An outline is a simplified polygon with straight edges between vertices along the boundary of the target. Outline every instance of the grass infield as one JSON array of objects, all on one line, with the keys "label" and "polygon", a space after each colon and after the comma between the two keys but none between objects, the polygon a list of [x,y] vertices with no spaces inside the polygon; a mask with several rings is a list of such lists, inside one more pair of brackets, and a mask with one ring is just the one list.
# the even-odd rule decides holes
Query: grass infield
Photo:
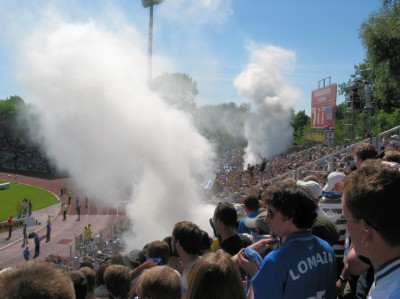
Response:
[{"label": "grass infield", "polygon": [[[0,222],[7,220],[9,216],[18,217],[17,206],[18,202],[22,202],[25,197],[32,202],[32,211],[38,210],[56,203],[58,203],[58,199],[50,192],[46,190],[36,187],[19,183],[10,182],[10,189],[0,190]],[[4,181],[0,180],[0,183],[4,183]]]}]

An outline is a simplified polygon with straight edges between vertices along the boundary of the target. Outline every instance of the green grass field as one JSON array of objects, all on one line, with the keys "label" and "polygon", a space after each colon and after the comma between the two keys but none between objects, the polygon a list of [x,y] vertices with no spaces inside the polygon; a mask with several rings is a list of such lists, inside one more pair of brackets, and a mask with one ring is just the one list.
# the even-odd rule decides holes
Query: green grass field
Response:
[{"label": "green grass field", "polygon": [[[10,188],[5,190],[0,190],[0,222],[7,220],[9,216],[17,217],[17,203],[22,201],[25,198],[30,199],[32,202],[33,211],[49,206],[58,202],[57,198],[51,193],[46,190],[39,188],[19,183],[18,184],[11,182],[10,184]],[[0,184],[4,182],[0,180]]]}]

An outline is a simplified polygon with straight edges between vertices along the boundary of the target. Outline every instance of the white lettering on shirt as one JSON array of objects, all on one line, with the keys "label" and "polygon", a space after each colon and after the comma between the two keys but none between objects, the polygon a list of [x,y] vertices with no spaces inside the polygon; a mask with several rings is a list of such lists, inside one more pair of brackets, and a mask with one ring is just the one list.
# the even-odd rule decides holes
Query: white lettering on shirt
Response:
[{"label": "white lettering on shirt", "polygon": [[317,267],[321,264],[321,265],[331,263],[329,264],[333,264],[333,258],[331,253],[327,252],[322,252],[322,254],[318,253],[316,255],[308,257],[304,260],[299,261],[298,265],[297,263],[297,268],[289,270],[290,278],[291,276],[292,280],[296,280],[300,278],[300,276],[306,273],[310,270]]}]

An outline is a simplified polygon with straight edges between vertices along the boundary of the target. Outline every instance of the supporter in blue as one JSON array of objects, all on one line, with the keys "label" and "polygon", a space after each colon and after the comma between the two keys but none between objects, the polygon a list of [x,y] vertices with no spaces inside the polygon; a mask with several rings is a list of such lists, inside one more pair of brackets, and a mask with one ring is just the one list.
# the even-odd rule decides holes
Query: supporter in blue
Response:
[{"label": "supporter in blue", "polygon": [[34,238],[35,250],[35,254],[33,258],[36,258],[40,253],[40,238],[38,234],[35,234]]},{"label": "supporter in blue", "polygon": [[29,260],[31,256],[30,253],[28,245],[24,250],[23,253],[24,260],[27,261]]},{"label": "supporter in blue", "polygon": [[258,216],[259,214],[259,208],[260,206],[258,197],[253,195],[250,195],[244,199],[244,205],[246,213],[247,216],[241,219],[239,222],[237,229],[237,233],[241,233],[239,234],[246,233],[250,234],[252,233],[252,229],[251,228],[246,226],[245,221],[248,219],[254,218]]},{"label": "supporter in blue", "polygon": [[355,172],[350,174],[345,181],[343,199],[343,213],[342,220],[346,222],[348,232],[356,253],[360,256],[368,258],[375,270],[374,281],[367,298],[400,298],[400,219],[397,214],[400,209],[400,202],[398,196],[398,188],[400,184],[400,173],[398,169],[386,166],[379,160],[369,160],[363,161],[361,167]]},{"label": "supporter in blue", "polygon": [[317,207],[310,193],[298,185],[278,183],[268,188],[263,198],[268,208],[268,215],[265,219],[269,225],[271,234],[279,237],[282,242],[281,247],[269,253],[264,259],[259,269],[256,264],[251,262],[246,258],[243,249],[238,256],[238,263],[244,270],[252,276],[252,290],[255,299],[266,298],[336,298],[336,265],[334,251],[327,242],[311,234],[310,230],[317,216],[316,209]]},{"label": "supporter in blue", "polygon": [[46,227],[46,242],[49,242],[50,241],[51,233],[51,223],[49,222],[47,222]]}]

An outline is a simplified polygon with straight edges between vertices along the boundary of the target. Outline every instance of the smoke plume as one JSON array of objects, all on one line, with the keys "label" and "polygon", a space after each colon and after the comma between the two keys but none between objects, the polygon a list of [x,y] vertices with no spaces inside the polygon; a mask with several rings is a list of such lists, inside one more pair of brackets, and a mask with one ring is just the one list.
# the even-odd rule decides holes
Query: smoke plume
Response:
[{"label": "smoke plume", "polygon": [[[192,220],[205,229],[209,226],[207,222],[211,212],[202,204],[200,189],[202,180],[208,177],[214,150],[203,137],[197,133],[188,116],[165,103],[147,88],[147,57],[139,45],[146,44],[136,39],[140,34],[131,34],[131,38],[122,32],[107,30],[94,22],[70,23],[60,20],[52,20],[50,27],[41,27],[34,31],[23,45],[19,77],[29,94],[29,100],[39,116],[39,130],[35,132],[35,138],[42,141],[48,155],[60,168],[68,171],[83,191],[110,205],[128,197],[127,214],[133,222],[133,229],[129,236],[129,248],[141,248],[146,242],[170,236],[174,224],[181,220]],[[129,28],[130,33],[134,33],[135,28]]]},{"label": "smoke plume", "polygon": [[256,164],[260,159],[259,155],[269,159],[290,147],[292,141],[293,129],[290,125],[290,120],[293,104],[300,97],[300,92],[289,86],[285,81],[284,74],[290,70],[295,61],[295,53],[273,46],[267,46],[259,49],[250,49],[250,61],[243,71],[235,78],[234,85],[239,92],[249,98],[252,104],[253,110],[245,125],[245,136],[248,141],[248,145],[245,150],[244,160],[246,164]]}]

